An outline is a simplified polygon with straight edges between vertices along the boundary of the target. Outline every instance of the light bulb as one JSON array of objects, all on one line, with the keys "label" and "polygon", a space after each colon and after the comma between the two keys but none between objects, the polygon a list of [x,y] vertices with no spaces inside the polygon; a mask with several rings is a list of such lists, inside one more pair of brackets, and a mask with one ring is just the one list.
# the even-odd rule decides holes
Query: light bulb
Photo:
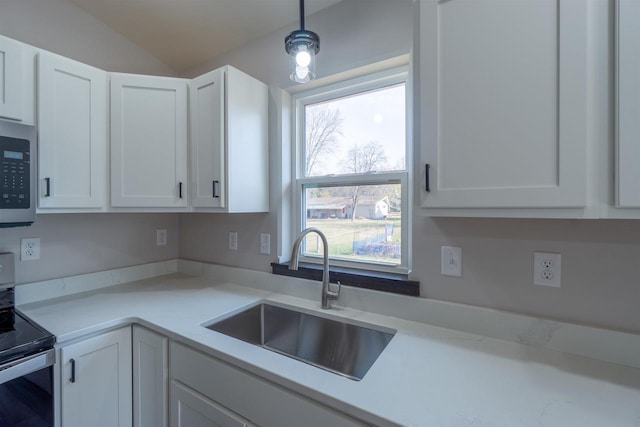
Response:
[{"label": "light bulb", "polygon": [[301,67],[308,67],[311,62],[311,56],[304,46],[296,55],[296,64]]},{"label": "light bulb", "polygon": [[299,81],[307,81],[309,76],[309,69],[305,66],[297,66],[296,69],[296,76]]}]

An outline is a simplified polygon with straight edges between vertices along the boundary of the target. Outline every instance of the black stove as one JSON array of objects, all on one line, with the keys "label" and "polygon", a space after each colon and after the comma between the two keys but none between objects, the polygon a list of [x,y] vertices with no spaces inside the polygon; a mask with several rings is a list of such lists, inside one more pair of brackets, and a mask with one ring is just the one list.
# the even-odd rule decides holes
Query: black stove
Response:
[{"label": "black stove", "polygon": [[54,423],[54,408],[53,367],[55,363],[55,336],[15,309],[14,287],[14,254],[0,253],[0,427],[9,426],[52,427]]},{"label": "black stove", "polygon": [[53,348],[55,341],[55,337],[43,328],[16,310],[14,306],[14,288],[0,289],[0,364],[29,355]]},{"label": "black stove", "polygon": [[49,349],[53,348],[55,341],[55,336],[50,333],[22,314],[18,311],[14,309],[14,325],[9,329],[5,328],[0,330],[0,364]]}]

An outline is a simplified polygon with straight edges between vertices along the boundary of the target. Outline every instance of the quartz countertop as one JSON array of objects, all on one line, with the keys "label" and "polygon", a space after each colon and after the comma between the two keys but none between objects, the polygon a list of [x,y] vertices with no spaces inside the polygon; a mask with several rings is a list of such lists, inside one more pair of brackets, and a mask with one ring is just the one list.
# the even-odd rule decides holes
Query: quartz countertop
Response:
[{"label": "quartz countertop", "polygon": [[[137,323],[155,330],[171,338],[261,376],[328,406],[376,425],[429,426],[633,427],[640,427],[640,369],[546,349],[343,307],[336,303],[330,311],[322,311],[317,301],[261,290],[235,283],[176,273],[168,275],[18,306],[21,311],[56,335],[59,347],[84,336],[131,323]],[[361,381],[354,381],[204,328],[212,320],[262,300],[269,300],[397,330],[397,334]]]}]

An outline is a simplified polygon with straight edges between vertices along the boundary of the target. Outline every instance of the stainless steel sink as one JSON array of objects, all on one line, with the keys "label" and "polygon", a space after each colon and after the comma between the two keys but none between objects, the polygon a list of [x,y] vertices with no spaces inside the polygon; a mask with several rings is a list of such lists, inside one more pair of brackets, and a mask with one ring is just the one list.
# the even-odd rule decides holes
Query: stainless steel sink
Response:
[{"label": "stainless steel sink", "polygon": [[227,318],[205,326],[209,329],[273,351],[346,377],[355,380],[361,380],[397,332],[394,330],[381,328],[373,325],[348,323],[319,316],[297,310],[267,303],[260,303]]}]

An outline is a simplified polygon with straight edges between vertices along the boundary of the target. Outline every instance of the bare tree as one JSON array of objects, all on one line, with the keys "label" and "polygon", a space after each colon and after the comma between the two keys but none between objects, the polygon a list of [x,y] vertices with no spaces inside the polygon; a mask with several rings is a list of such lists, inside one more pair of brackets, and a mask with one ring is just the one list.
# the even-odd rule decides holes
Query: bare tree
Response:
[{"label": "bare tree", "polygon": [[306,174],[309,177],[317,168],[322,167],[322,159],[323,155],[333,152],[337,140],[337,136],[342,134],[341,128],[343,120],[339,109],[331,109],[325,104],[306,107],[306,142],[305,146]]},{"label": "bare tree", "polygon": [[[372,141],[361,147],[356,144],[347,152],[346,159],[342,161],[342,165],[345,171],[349,173],[364,173],[376,171],[376,167],[383,165],[387,161],[387,157],[381,144],[376,141]],[[361,186],[354,186],[351,197],[352,201],[352,210],[351,221],[355,219],[358,204],[362,191]]]},{"label": "bare tree", "polygon": [[347,153],[346,159],[342,161],[342,165],[346,172],[351,173],[365,173],[375,171],[377,166],[384,164],[387,160],[387,157],[381,144],[376,141],[372,141],[363,146],[354,145]]}]

